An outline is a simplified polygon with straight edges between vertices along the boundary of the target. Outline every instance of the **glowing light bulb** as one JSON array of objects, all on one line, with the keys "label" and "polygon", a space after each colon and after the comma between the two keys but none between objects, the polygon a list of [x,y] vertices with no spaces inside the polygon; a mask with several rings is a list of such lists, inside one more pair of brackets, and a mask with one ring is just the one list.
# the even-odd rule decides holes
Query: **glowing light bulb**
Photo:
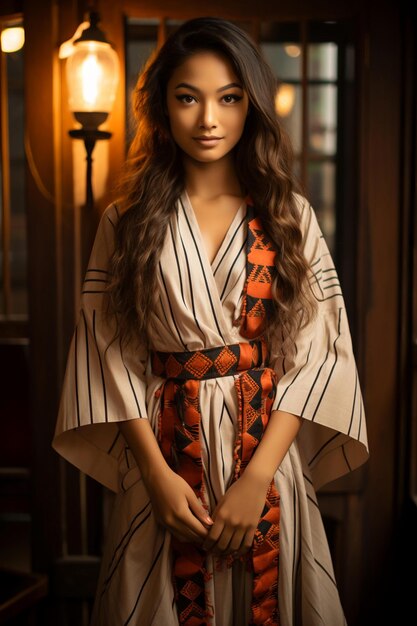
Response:
[{"label": "glowing light bulb", "polygon": [[3,52],[8,53],[15,52],[19,50],[23,47],[25,39],[25,35],[23,27],[11,27],[4,29],[1,33],[1,48]]},{"label": "glowing light bulb", "polygon": [[90,54],[83,62],[80,68],[83,96],[86,102],[90,105],[94,105],[97,100],[99,92],[99,85],[102,78],[102,69],[98,62],[97,58],[95,54]]}]

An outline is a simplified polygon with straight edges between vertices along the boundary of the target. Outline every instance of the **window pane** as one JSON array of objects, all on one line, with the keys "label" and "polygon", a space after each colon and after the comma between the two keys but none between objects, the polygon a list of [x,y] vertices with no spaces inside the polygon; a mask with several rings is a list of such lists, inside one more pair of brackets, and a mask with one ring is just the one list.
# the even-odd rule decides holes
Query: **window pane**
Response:
[{"label": "window pane", "polygon": [[279,24],[266,22],[261,24],[261,37],[260,46],[265,58],[271,67],[277,79],[276,109],[281,122],[289,134],[291,138],[295,152],[298,156],[302,149],[302,107],[301,74],[301,47],[299,43],[299,24],[287,23]]},{"label": "window pane", "polygon": [[126,99],[127,145],[132,140],[134,131],[134,123],[132,111],[132,96],[139,74],[153,51],[157,45],[159,20],[155,18],[147,19],[128,19],[126,26]]},{"label": "window pane", "polygon": [[302,56],[302,52],[300,44],[299,29],[298,24],[280,24],[263,22],[261,25],[260,47],[266,59],[273,70],[279,81],[300,81],[302,65],[301,62]]},{"label": "window pane", "polygon": [[336,153],[337,133],[337,89],[335,85],[322,85],[318,86],[310,86],[308,90],[309,134],[309,149],[311,152],[328,155],[333,155]]},{"label": "window pane", "polygon": [[333,81],[337,79],[337,45],[333,43],[322,43],[320,44],[310,44],[308,47],[308,79],[331,80]]},{"label": "window pane", "polygon": [[310,161],[307,166],[308,186],[308,193],[310,201],[316,213],[321,228],[332,255],[335,253],[336,218],[335,213],[335,180],[336,172],[335,163],[330,161],[318,162],[312,162]]},{"label": "window pane", "polygon": [[293,145],[294,150],[297,155],[301,153],[302,147],[302,93],[301,86],[297,86],[289,83],[281,83],[278,88],[276,100],[276,109],[281,122],[289,134]]}]

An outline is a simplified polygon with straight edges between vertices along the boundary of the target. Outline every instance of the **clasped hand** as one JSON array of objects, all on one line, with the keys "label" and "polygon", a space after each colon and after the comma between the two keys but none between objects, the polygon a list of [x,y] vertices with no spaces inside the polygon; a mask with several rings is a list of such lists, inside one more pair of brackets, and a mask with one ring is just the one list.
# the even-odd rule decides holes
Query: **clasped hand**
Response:
[{"label": "clasped hand", "polygon": [[268,486],[256,480],[248,474],[244,474],[229,487],[218,503],[212,515],[214,521],[201,547],[206,550],[222,556],[229,554],[240,556],[247,552],[252,546],[255,531],[264,507]]},{"label": "clasped hand", "polygon": [[254,534],[264,506],[268,485],[245,473],[227,489],[214,510],[211,518],[196,496],[193,490],[184,479],[168,468],[162,476],[156,477],[147,486],[156,519],[180,541],[199,543],[206,551],[223,556],[233,553],[238,556],[248,551],[252,545]]}]

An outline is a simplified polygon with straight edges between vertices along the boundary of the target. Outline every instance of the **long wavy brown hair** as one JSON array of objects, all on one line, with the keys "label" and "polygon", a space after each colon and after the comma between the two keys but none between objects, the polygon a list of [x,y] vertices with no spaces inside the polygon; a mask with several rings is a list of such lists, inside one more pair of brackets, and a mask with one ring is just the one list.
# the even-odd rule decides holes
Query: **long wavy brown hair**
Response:
[{"label": "long wavy brown hair", "polygon": [[303,241],[300,225],[300,215],[293,192],[301,190],[293,172],[293,154],[290,140],[279,121],[275,110],[276,80],[269,66],[254,43],[246,33],[231,22],[219,18],[207,17],[189,20],[177,29],[151,58],[140,75],[133,96],[133,107],[136,124],[136,132],[130,147],[118,189],[120,218],[116,226],[115,250],[110,261],[110,279],[107,313],[117,317],[117,334],[123,342],[135,339],[148,345],[150,316],[157,298],[156,271],[167,228],[177,201],[184,188],[184,173],[180,150],[172,138],[165,107],[167,84],[174,70],[191,55],[201,51],[212,51],[223,54],[230,62],[248,95],[250,112],[241,138],[234,150],[236,170],[242,189],[252,197],[265,229],[277,248],[276,265],[278,274],[274,302],[274,311],[267,322],[266,335],[269,340],[283,326],[291,337],[308,323],[317,310],[317,304],[308,286],[308,264],[303,254]]}]

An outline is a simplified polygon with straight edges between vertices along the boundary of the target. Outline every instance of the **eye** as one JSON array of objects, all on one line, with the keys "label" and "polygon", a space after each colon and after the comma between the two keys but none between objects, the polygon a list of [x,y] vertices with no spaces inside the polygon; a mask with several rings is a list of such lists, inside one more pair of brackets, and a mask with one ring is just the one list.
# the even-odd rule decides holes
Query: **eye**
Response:
[{"label": "eye", "polygon": [[240,96],[236,94],[227,94],[222,97],[223,101],[227,104],[231,104],[238,101],[242,100],[242,96]]},{"label": "eye", "polygon": [[182,95],[177,95],[176,98],[179,101],[184,103],[185,104],[191,104],[194,100],[195,102],[195,97],[191,95],[187,94],[180,94]]}]

